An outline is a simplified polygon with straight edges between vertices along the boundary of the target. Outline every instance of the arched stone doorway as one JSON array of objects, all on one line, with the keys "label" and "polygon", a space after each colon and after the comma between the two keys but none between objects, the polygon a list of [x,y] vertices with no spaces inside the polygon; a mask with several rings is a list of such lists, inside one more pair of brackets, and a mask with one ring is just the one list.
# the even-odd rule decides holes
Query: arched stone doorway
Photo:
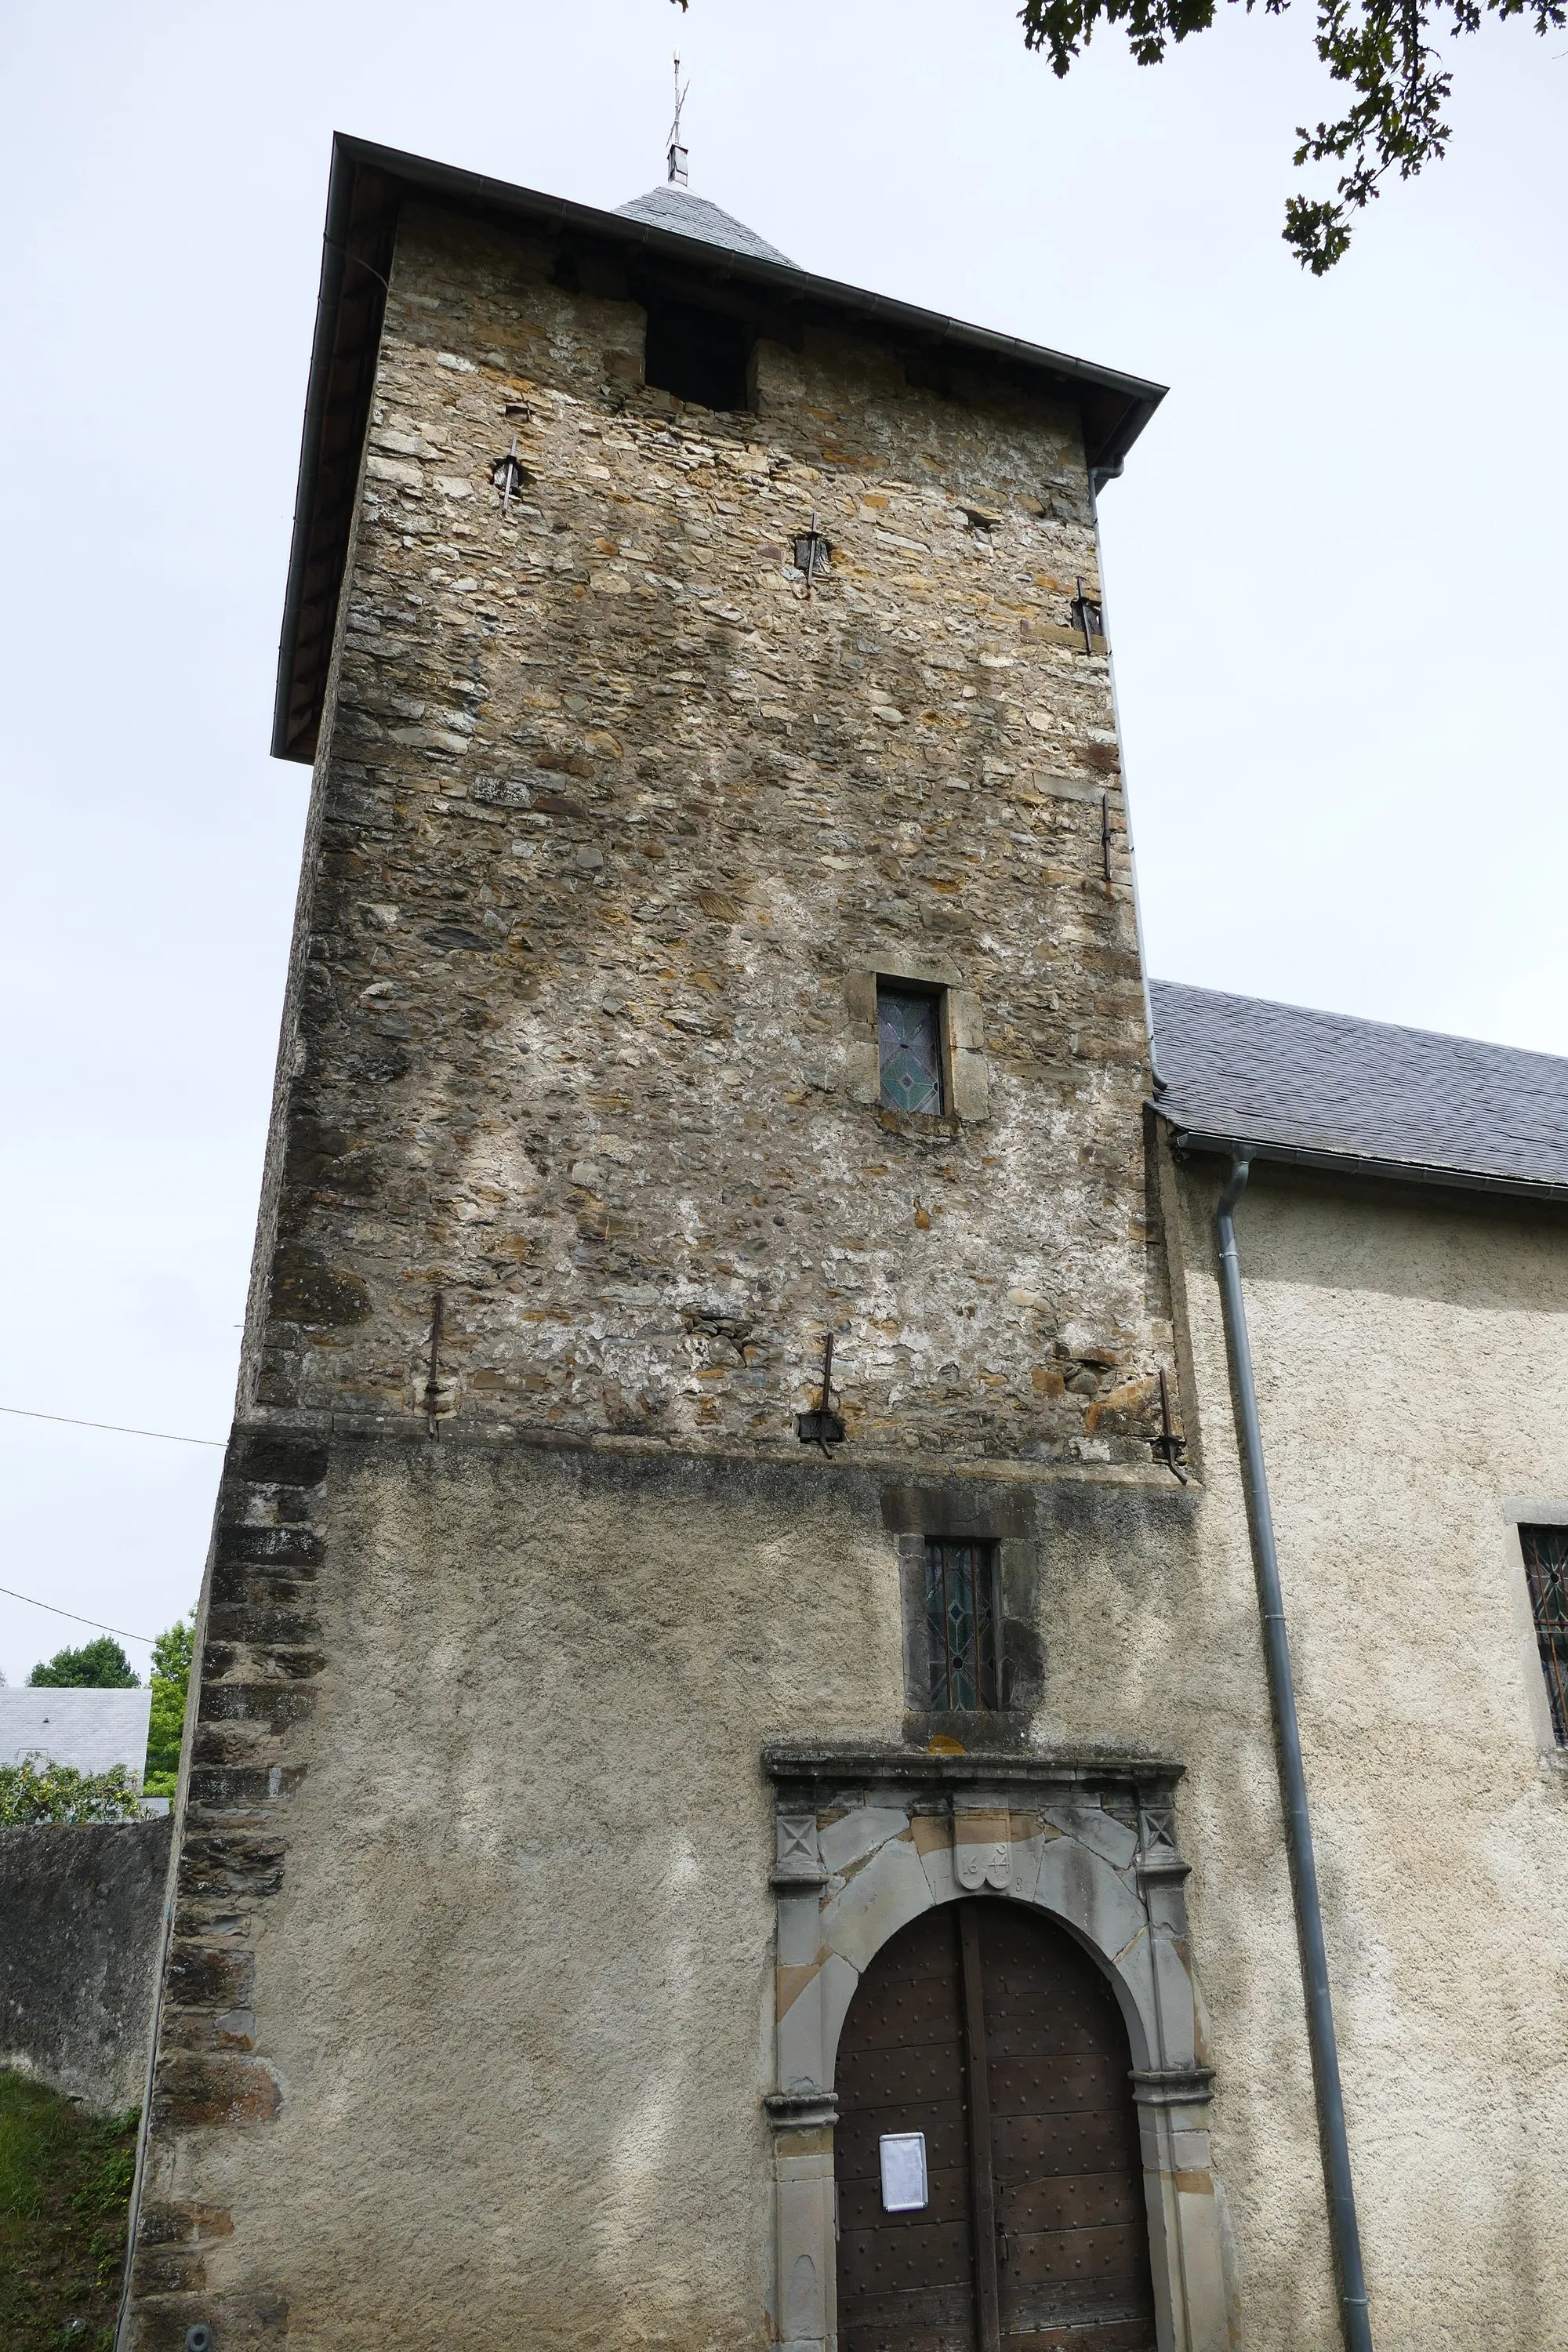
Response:
[{"label": "arched stone doorway", "polygon": [[1157,2352],[1142,2159],[1126,2028],[1106,1977],[1071,1937],[1045,1918],[994,1898],[961,1900],[919,1917],[878,1951],[851,2001],[838,2041],[835,2163],[839,2204],[838,2309],[841,2352]]},{"label": "arched stone doorway", "polygon": [[[974,1895],[984,1914],[1040,1925],[1075,1947],[1109,1992],[1122,2022],[1140,2141],[1145,2239],[1157,2352],[1234,2352],[1238,2325],[1227,2294],[1207,2132],[1213,2074],[1200,2033],[1183,1888],[1188,1867],[1176,1849],[1173,1798],[1182,1766],[1166,1759],[1014,1752],[955,1754],[778,1742],[763,1754],[774,1787],[776,1932],[775,2088],[764,2095],[774,2138],[776,2265],[773,2315],[780,2352],[840,2352],[839,2068],[858,1991],[903,1930],[933,1915],[961,1917]],[[1108,2340],[1037,2330],[1032,2352],[1080,2343],[1084,2352],[1112,2352]],[[921,2352],[984,2352],[984,2335],[937,2336]]]}]

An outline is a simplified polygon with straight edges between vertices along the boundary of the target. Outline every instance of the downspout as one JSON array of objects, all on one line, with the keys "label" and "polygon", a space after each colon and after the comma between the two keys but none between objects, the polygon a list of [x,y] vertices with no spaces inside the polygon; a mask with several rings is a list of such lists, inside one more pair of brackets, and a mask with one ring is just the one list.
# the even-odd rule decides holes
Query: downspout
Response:
[{"label": "downspout", "polygon": [[1247,1181],[1251,1160],[1238,1151],[1215,1212],[1223,1308],[1245,1461],[1247,1511],[1253,1546],[1307,2007],[1309,2039],[1315,2081],[1343,2337],[1348,2352],[1372,2352],[1372,2340],[1346,2128],[1320,1897],[1291,1666],[1233,1218],[1234,1209]]}]

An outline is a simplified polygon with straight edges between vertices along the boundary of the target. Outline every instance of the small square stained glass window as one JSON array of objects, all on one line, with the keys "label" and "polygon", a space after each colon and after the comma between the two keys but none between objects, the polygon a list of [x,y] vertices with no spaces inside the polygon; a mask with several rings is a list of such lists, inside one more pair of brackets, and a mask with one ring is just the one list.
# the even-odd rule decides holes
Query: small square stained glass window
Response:
[{"label": "small square stained glass window", "polygon": [[926,1618],[930,1667],[930,1706],[938,1711],[990,1709],[999,1706],[999,1650],[994,1588],[994,1550],[991,1544],[928,1540],[926,1546]]},{"label": "small square stained glass window", "polygon": [[1520,1531],[1540,1656],[1551,1709],[1554,1737],[1558,1746],[1568,1746],[1568,1528],[1558,1526],[1521,1526]]},{"label": "small square stained glass window", "polygon": [[884,1107],[912,1115],[942,1113],[940,998],[936,993],[878,984],[878,1022],[880,1069],[880,1101]]}]

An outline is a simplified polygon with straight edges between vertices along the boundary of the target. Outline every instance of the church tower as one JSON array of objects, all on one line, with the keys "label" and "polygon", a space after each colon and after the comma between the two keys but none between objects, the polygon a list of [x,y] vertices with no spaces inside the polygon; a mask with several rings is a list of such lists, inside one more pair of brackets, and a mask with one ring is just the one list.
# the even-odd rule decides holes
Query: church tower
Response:
[{"label": "church tower", "polygon": [[[273,746],[315,772],[238,1401],[211,1568],[123,2346],[420,2347],[973,2346],[1025,2337],[1118,2352],[1228,2343],[1178,1833],[1182,1763],[1150,1706],[1128,1593],[1184,1548],[1190,1521],[1165,1258],[1144,1161],[1149,1049],[1093,511],[1161,394],[1131,377],[811,276],[679,182],[607,214],[342,139],[335,144]],[[1037,2059],[1080,2121],[1025,2081]],[[1043,2000],[1066,2042],[1031,2042]]]}]

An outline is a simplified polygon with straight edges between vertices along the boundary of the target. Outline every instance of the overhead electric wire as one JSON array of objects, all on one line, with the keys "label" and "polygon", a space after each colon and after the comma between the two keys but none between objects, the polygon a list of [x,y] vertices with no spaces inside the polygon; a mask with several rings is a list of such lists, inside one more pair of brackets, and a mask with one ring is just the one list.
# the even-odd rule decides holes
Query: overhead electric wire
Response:
[{"label": "overhead electric wire", "polygon": [[[118,1424],[111,1424],[0,1404],[0,1413],[63,1424],[224,1450],[222,1442]],[[0,1594],[94,1629],[152,1646],[155,1639],[121,1628],[117,1628],[3,1586]]]},{"label": "overhead electric wire", "polygon": [[82,1427],[224,1450],[224,1441],[216,1441],[119,1424],[107,1424],[87,1420],[0,1404],[0,1413],[41,1420],[65,1425]]},{"label": "overhead electric wire", "polygon": [[17,1600],[101,1632],[105,1632],[153,1646],[154,1638],[142,1635],[124,1629],[112,1627],[37,1600],[7,1588],[0,1587],[0,1594]]}]

